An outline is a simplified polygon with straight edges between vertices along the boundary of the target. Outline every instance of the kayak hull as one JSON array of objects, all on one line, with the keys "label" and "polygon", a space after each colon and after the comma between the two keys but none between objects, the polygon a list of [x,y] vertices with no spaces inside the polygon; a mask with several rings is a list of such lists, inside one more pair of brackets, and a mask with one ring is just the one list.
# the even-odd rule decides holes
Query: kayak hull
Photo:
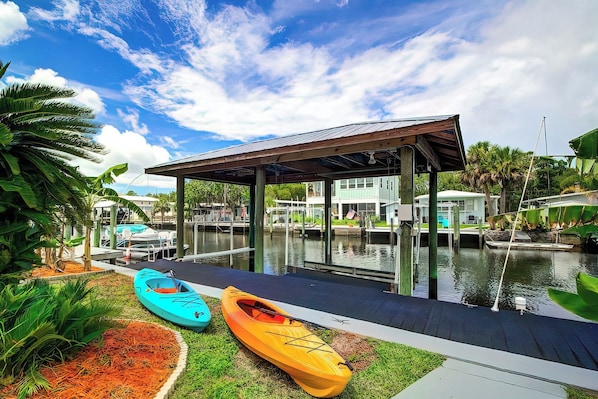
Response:
[{"label": "kayak hull", "polygon": [[283,310],[261,298],[229,286],[223,291],[221,305],[224,318],[230,329],[240,342],[257,355],[275,365],[290,375],[299,386],[312,396],[326,398],[337,396],[344,390],[352,375],[351,367],[336,351],[305,327],[303,323],[287,315]]},{"label": "kayak hull", "polygon": [[198,293],[184,281],[172,278],[152,269],[144,268],[137,273],[134,279],[134,287],[135,293],[139,301],[150,311],[160,317],[173,323],[188,329],[198,332],[203,331],[208,325],[211,319],[211,314],[209,308]]}]

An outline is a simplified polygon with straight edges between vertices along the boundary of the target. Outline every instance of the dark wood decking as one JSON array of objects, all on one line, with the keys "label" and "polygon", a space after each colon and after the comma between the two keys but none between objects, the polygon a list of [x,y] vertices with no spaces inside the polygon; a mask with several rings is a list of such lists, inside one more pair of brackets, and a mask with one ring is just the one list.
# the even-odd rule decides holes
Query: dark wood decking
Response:
[{"label": "dark wood decking", "polygon": [[487,307],[469,307],[459,304],[384,293],[377,283],[342,277],[333,277],[323,273],[314,274],[292,273],[282,276],[267,275],[202,264],[159,260],[154,263],[146,262],[128,266],[137,269],[147,267],[162,271],[173,269],[180,279],[217,288],[225,288],[230,285],[262,297],[295,305],[449,340],[513,353],[598,371],[598,324],[575,321],[528,314],[522,316],[516,311],[493,312]]}]

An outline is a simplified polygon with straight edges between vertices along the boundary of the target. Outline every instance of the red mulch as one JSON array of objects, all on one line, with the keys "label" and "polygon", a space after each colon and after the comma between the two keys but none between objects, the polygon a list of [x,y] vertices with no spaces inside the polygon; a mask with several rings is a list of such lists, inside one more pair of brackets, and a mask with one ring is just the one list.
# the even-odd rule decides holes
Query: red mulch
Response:
[{"label": "red mulch", "polygon": [[[145,399],[155,397],[176,367],[180,349],[173,332],[155,324],[135,321],[131,321],[123,328],[110,329],[104,333],[102,342],[88,345],[76,354],[72,359],[43,368],[39,371],[48,379],[52,387],[49,391],[42,390],[28,398],[33,399],[65,399],[86,398]],[[16,397],[13,385],[0,390],[0,398],[12,399]]]}]

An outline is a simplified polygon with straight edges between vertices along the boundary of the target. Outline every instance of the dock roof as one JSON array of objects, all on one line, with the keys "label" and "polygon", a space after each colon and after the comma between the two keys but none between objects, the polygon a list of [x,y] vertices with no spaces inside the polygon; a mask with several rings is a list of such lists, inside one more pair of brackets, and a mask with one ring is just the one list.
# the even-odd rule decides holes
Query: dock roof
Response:
[{"label": "dock roof", "polygon": [[437,171],[452,171],[464,169],[466,160],[461,134],[458,115],[445,115],[359,123],[253,142],[203,153],[147,168],[144,172],[151,174],[248,185],[255,182],[255,168],[262,165],[265,169],[267,184],[293,183],[323,180],[327,178],[339,179],[400,174],[400,158],[398,148],[409,146],[415,150],[415,167],[417,173],[427,173],[433,168]]}]

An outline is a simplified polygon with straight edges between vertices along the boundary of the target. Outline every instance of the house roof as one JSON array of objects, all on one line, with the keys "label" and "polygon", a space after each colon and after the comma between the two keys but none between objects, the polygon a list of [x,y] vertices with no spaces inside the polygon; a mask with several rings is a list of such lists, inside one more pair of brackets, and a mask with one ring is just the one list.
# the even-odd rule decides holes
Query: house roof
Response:
[{"label": "house roof", "polygon": [[464,170],[466,160],[461,134],[458,115],[449,115],[401,119],[397,120],[359,123],[254,142],[203,153],[147,168],[144,172],[151,174],[239,184],[251,184],[255,182],[255,168],[263,165],[266,175],[266,184],[291,183],[323,180],[327,178],[336,179],[400,174],[400,147],[409,146],[415,150],[416,172],[427,173],[433,168],[438,171]]},{"label": "house roof", "polygon": [[[121,195],[120,197],[135,203],[140,202],[153,202],[158,201],[158,199],[154,197],[140,196],[135,196]],[[117,203],[113,201],[107,200],[101,200],[94,205],[94,208],[107,208],[113,205],[117,205]]]}]

